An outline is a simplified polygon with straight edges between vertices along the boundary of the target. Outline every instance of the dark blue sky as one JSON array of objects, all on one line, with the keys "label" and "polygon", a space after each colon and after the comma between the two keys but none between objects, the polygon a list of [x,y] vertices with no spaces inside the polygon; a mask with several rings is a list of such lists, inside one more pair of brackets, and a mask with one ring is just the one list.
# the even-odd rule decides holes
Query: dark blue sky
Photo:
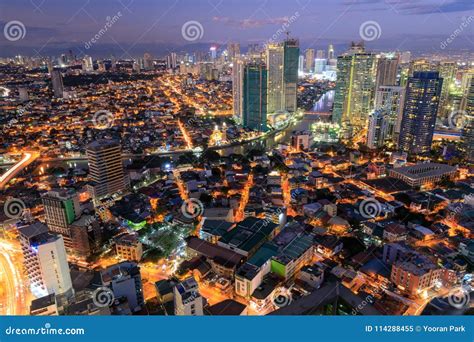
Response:
[{"label": "dark blue sky", "polygon": [[189,21],[197,21],[203,26],[202,38],[195,40],[192,44],[225,43],[231,40],[245,45],[252,42],[264,42],[273,36],[284,22],[293,16],[297,17],[290,25],[291,35],[300,38],[302,47],[326,48],[327,43],[332,42],[338,46],[343,46],[352,40],[360,40],[359,29],[362,23],[369,21],[377,22],[381,30],[379,38],[366,44],[375,49],[406,49],[432,51],[440,50],[440,44],[465,22],[469,21],[457,38],[449,45],[449,49],[461,49],[474,50],[474,17],[469,20],[469,16],[474,16],[474,0],[448,0],[442,1],[422,0],[202,0],[0,0],[0,24],[2,28],[11,20],[18,20],[27,28],[25,37],[17,41],[9,41],[1,34],[0,41],[1,55],[20,53],[33,55],[53,53],[57,50],[72,48],[84,51],[84,43],[90,40],[105,24],[108,17],[112,17],[120,11],[122,15],[87,53],[110,51],[125,56],[134,56],[148,49],[174,50],[190,42],[184,39],[181,31],[183,24]]}]

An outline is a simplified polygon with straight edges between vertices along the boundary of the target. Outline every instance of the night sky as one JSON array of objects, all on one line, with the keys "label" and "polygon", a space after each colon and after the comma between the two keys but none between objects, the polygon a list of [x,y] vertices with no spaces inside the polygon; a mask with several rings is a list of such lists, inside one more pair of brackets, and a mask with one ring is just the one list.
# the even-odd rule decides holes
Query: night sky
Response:
[{"label": "night sky", "polygon": [[[0,0],[0,23],[3,31],[5,24],[14,20],[20,21],[26,28],[25,38],[12,42],[6,39],[3,33],[0,37],[0,55],[5,56],[20,53],[29,55],[54,54],[71,48],[78,54],[98,55],[111,53],[125,57],[134,57],[146,51],[159,54],[178,49],[204,48],[211,43],[225,44],[229,41],[238,41],[244,47],[249,43],[261,43],[272,37],[283,24],[293,16],[289,29],[291,35],[300,39],[302,48],[310,47],[326,49],[328,43],[336,44],[336,48],[345,46],[352,40],[360,40],[359,29],[364,22],[375,21],[381,27],[380,37],[366,44],[370,49],[413,50],[429,52],[441,51],[440,44],[465,22],[461,32],[449,46],[448,50],[474,50],[474,16],[474,0],[448,0],[444,1],[416,0],[216,0]],[[190,42],[183,38],[182,27],[187,21],[197,21],[203,26],[202,37]],[[108,17],[112,17],[120,12],[121,16],[93,46],[86,51],[85,44],[104,27]]]}]

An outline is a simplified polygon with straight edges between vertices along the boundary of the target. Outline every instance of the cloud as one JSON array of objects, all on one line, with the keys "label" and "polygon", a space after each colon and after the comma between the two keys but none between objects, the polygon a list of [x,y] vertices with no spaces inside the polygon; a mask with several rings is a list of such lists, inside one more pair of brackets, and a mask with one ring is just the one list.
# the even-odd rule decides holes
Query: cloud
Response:
[{"label": "cloud", "polygon": [[281,25],[289,21],[289,17],[282,17],[266,19],[246,19],[238,20],[228,17],[224,17],[214,16],[213,21],[222,23],[242,29],[248,29],[259,28],[263,26],[270,25],[274,25],[276,24]]}]

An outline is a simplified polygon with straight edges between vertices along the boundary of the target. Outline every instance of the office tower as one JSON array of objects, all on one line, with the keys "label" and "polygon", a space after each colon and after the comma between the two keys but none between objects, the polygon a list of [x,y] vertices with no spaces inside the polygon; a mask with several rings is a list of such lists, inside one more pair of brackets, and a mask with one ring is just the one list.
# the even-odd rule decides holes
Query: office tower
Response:
[{"label": "office tower", "polygon": [[240,45],[239,43],[235,43],[229,42],[227,47],[229,59],[231,61],[233,61],[234,58],[240,56]]},{"label": "office tower", "polygon": [[140,271],[140,267],[134,262],[125,261],[117,264],[112,265],[103,270],[97,272],[93,280],[93,285],[99,287],[108,287],[113,292],[114,298],[118,299],[119,298],[124,297],[127,299],[130,310],[133,312],[140,311],[144,304],[144,300],[142,282]]},{"label": "office tower", "polygon": [[53,70],[51,74],[51,78],[54,95],[54,97],[58,98],[62,98],[63,97],[64,89],[63,81],[61,73],[59,70]]},{"label": "office tower", "polygon": [[243,125],[244,127],[260,131],[267,131],[267,69],[264,64],[249,64],[244,67],[243,86]]},{"label": "office tower", "polygon": [[88,72],[90,72],[94,70],[93,67],[93,62],[92,57],[88,56],[85,56],[82,60],[82,70]]},{"label": "office tower", "polygon": [[461,92],[462,96],[460,108],[459,107],[460,111],[465,111],[467,107],[469,97],[470,89],[471,82],[474,76],[474,70],[469,70],[463,73],[462,72],[461,81]]},{"label": "office tower", "polygon": [[81,212],[79,198],[76,192],[72,190],[61,189],[48,192],[42,196],[42,201],[44,209],[46,222],[50,231],[59,234],[63,236],[65,245],[70,250],[73,246],[72,238],[69,225],[73,223],[78,218],[81,216]]},{"label": "office tower", "polygon": [[328,48],[327,59],[329,60],[334,59],[335,55],[334,52],[334,48],[332,44],[329,44]]},{"label": "office tower", "polygon": [[325,59],[325,51],[323,50],[317,50],[316,55],[316,59]]},{"label": "office tower", "polygon": [[447,119],[449,115],[454,109],[451,104],[449,100],[450,91],[454,87],[456,76],[457,71],[457,67],[456,62],[450,61],[441,61],[438,67],[439,74],[443,81],[438,112],[438,118]]},{"label": "office tower", "polygon": [[48,228],[43,224],[38,221],[33,224],[19,228],[19,238],[24,258],[24,267],[29,280],[31,291],[37,298],[43,297],[52,294],[69,297],[73,295],[73,288],[66,253],[62,236],[48,232]]},{"label": "office tower", "polygon": [[471,81],[467,98],[467,103],[465,111],[464,126],[462,132],[462,142],[463,148],[465,152],[466,157],[470,162],[474,162],[474,78],[471,78]]},{"label": "office tower", "polygon": [[439,73],[431,71],[429,72],[415,72],[413,76],[408,79],[399,142],[399,149],[410,154],[420,154],[429,152],[431,146],[434,130],[440,97],[443,80],[439,77]]},{"label": "office tower", "polygon": [[377,62],[376,81],[376,90],[381,86],[387,86],[396,85],[397,83],[398,56],[391,54],[393,55],[385,55],[379,58]]},{"label": "office tower", "polygon": [[412,60],[409,64],[409,70],[408,77],[412,77],[415,72],[422,72],[429,71],[433,70],[431,63],[431,62],[425,59],[415,59],[417,60]]},{"label": "office tower", "polygon": [[242,95],[243,87],[243,80],[245,61],[242,57],[233,57],[232,76],[232,80],[233,102],[233,111],[234,117],[237,122],[241,123],[243,118],[242,111],[243,102],[242,104],[243,97]]},{"label": "office tower", "polygon": [[366,129],[368,117],[373,108],[374,91],[375,83],[375,55],[369,52],[366,52],[362,44],[353,43],[349,51],[338,57],[337,62],[337,76],[333,115],[333,122],[341,125],[346,136],[351,136],[357,131]]},{"label": "office tower", "polygon": [[284,111],[285,107],[284,100],[285,100],[284,93],[284,77],[283,73],[284,53],[284,46],[281,44],[268,44],[266,51],[266,64],[268,72],[267,85],[267,113],[272,114],[280,111]]},{"label": "office tower", "polygon": [[325,71],[326,67],[326,63],[327,63],[326,59],[320,59],[316,58],[315,61],[315,65],[314,72],[317,74],[321,74]]},{"label": "office tower", "polygon": [[300,53],[299,44],[298,40],[294,39],[288,39],[284,41],[284,58],[283,71],[284,77],[285,109],[287,112],[292,113],[296,111],[297,107],[297,93],[298,71],[298,62]]},{"label": "office tower", "polygon": [[88,160],[90,185],[88,185],[88,189],[95,202],[104,197],[125,190],[128,186],[128,181],[125,177],[121,154],[121,147],[118,141],[110,140],[98,140],[88,145],[86,151]]},{"label": "office tower", "polygon": [[54,70],[54,68],[53,64],[51,60],[48,60],[47,63],[47,69],[50,76],[51,76]]},{"label": "office tower", "polygon": [[387,116],[387,132],[386,139],[396,143],[398,139],[400,131],[400,127],[403,114],[403,109],[405,97],[405,87],[397,86],[381,86],[376,90],[375,101],[375,110],[383,109]]},{"label": "office tower", "polygon": [[153,56],[149,53],[144,53],[143,62],[143,69],[146,70],[153,70],[154,68],[153,60]]},{"label": "office tower", "polygon": [[305,51],[305,72],[309,73],[313,72],[314,67],[315,51],[315,50],[310,48]]},{"label": "office tower", "polygon": [[380,148],[384,146],[386,139],[387,135],[388,127],[387,113],[382,109],[380,109],[375,111],[369,115],[369,120],[367,138],[367,146],[372,149]]},{"label": "office tower", "polygon": [[203,315],[203,308],[204,300],[201,294],[200,296],[198,283],[196,281],[193,277],[189,277],[175,286],[173,290],[174,296],[175,315],[195,316],[199,316]]},{"label": "office tower", "polygon": [[302,56],[299,56],[298,63],[298,72],[302,74],[303,72],[304,74],[304,56],[300,55]]},{"label": "office tower", "polygon": [[215,46],[211,46],[210,48],[210,52],[211,60],[214,61],[217,57],[217,47]]},{"label": "office tower", "polygon": [[173,52],[167,56],[166,59],[166,63],[167,69],[175,69],[177,66],[177,54]]}]

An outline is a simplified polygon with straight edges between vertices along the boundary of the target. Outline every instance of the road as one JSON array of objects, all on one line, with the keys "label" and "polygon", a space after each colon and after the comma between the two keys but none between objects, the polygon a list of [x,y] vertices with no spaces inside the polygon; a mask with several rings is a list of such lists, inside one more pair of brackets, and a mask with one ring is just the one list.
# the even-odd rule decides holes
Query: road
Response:
[{"label": "road", "polygon": [[26,300],[28,296],[28,291],[21,279],[23,279],[21,262],[19,251],[11,244],[0,239],[0,315],[25,315],[29,313],[26,304]]},{"label": "road", "polygon": [[39,157],[39,153],[35,152],[24,152],[22,159],[13,166],[6,172],[1,176],[0,177],[0,189],[3,189],[7,184],[10,181],[17,176],[18,172],[19,173],[25,168]]}]

